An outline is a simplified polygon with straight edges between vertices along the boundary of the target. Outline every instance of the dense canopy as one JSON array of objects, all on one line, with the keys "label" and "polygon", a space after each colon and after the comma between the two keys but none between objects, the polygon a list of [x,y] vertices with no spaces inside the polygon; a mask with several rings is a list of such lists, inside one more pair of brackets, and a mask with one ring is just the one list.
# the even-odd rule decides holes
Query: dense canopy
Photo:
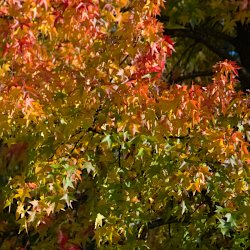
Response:
[{"label": "dense canopy", "polygon": [[215,64],[213,79],[205,88],[200,85],[170,85],[162,80],[162,72],[169,72],[168,61],[174,49],[172,39],[164,34],[164,27],[157,19],[164,4],[162,0],[129,1],[125,0],[35,0],[9,0],[1,2],[0,9],[0,132],[1,136],[0,155],[0,249],[59,249],[63,250],[96,249],[196,249],[241,249],[249,247],[250,204],[249,197],[250,157],[249,153],[250,129],[249,112],[250,100],[247,94],[235,91],[238,66],[232,61],[223,61]]}]

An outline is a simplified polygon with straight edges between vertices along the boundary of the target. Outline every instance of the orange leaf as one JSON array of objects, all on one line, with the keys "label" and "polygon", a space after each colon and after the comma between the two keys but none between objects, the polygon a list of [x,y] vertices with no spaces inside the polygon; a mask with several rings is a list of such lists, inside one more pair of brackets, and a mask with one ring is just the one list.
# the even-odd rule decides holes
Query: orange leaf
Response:
[{"label": "orange leaf", "polygon": [[244,154],[248,155],[249,153],[247,148],[246,143],[242,143],[241,148],[244,153]]}]

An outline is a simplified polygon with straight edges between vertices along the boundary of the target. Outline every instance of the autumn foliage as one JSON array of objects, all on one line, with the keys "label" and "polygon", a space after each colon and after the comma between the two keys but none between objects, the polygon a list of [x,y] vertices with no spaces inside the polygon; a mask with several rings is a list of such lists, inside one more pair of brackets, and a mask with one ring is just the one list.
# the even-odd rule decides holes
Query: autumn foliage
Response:
[{"label": "autumn foliage", "polygon": [[35,249],[54,249],[69,250],[102,248],[113,249],[145,249],[142,247],[186,248],[199,247],[203,249],[211,244],[215,247],[233,247],[238,250],[246,247],[250,222],[249,183],[249,171],[250,159],[249,150],[250,132],[249,109],[250,104],[249,95],[234,91],[238,67],[231,60],[215,64],[213,82],[206,87],[178,85],[170,86],[160,79],[166,62],[174,49],[171,38],[163,35],[163,26],[155,19],[164,3],[160,0],[135,1],[121,0],[87,0],[83,1],[73,0],[9,0],[1,2],[0,11],[0,131],[1,135],[0,156],[1,213],[0,229],[1,249],[24,249],[28,247]]}]

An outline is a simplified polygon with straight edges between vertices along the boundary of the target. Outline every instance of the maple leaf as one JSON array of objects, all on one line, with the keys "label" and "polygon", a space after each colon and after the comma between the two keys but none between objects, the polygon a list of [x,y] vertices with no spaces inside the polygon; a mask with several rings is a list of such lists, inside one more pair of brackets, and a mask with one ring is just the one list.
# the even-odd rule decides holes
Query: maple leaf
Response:
[{"label": "maple leaf", "polygon": [[50,3],[50,0],[38,0],[38,4],[39,2],[40,6],[43,6],[44,5],[46,11],[47,11],[49,3]]},{"label": "maple leaf", "polygon": [[88,174],[91,172],[95,172],[95,168],[93,166],[91,162],[85,162],[83,165],[85,169],[86,167]]},{"label": "maple leaf", "polygon": [[29,215],[28,222],[32,222],[35,221],[36,217],[36,213],[38,213],[34,210],[32,211],[27,211],[27,212]]},{"label": "maple leaf", "polygon": [[173,51],[175,51],[174,47],[174,43],[171,38],[171,37],[166,35],[165,34],[164,39],[167,43],[168,48],[170,49],[169,52],[170,53]]},{"label": "maple leaf", "polygon": [[103,138],[102,143],[107,142],[109,149],[111,147],[112,143],[112,139],[111,135],[107,134],[109,135],[107,135]]},{"label": "maple leaf", "polygon": [[16,220],[20,218],[20,217],[23,218],[26,211],[25,211],[23,203],[19,203],[16,211]]},{"label": "maple leaf", "polygon": [[63,181],[63,187],[65,191],[66,189],[67,191],[68,187],[70,187],[74,189],[74,184],[73,186],[72,180],[70,176],[68,176],[64,178]]},{"label": "maple leaf", "polygon": [[105,218],[102,214],[98,213],[96,217],[95,224],[95,229],[99,227],[102,227],[103,223],[103,221]]},{"label": "maple leaf", "polygon": [[62,246],[63,248],[64,246],[68,241],[68,235],[61,230],[58,231],[58,236],[57,241],[58,239],[58,244]]},{"label": "maple leaf", "polygon": [[19,188],[15,191],[17,191],[17,194],[15,194],[14,198],[19,199],[20,197],[21,202],[24,202],[25,198],[31,198],[30,191],[29,189],[25,188]]},{"label": "maple leaf", "polygon": [[[160,0],[135,1],[119,0],[102,1],[94,0],[76,1],[38,0],[33,2],[25,1],[5,1],[0,8],[0,47],[3,57],[0,63],[0,134],[0,171],[1,201],[10,211],[0,210],[7,226],[1,227],[1,234],[9,236],[0,245],[1,249],[24,248],[22,239],[30,237],[29,247],[33,249],[77,249],[92,242],[100,248],[117,248],[120,244],[126,249],[133,249],[138,247],[168,249],[168,242],[175,244],[173,248],[197,248],[197,238],[204,240],[204,245],[212,239],[222,239],[219,233],[230,234],[229,246],[214,240],[220,249],[237,247],[244,237],[248,224],[248,186],[247,171],[249,164],[249,95],[236,92],[235,88],[238,66],[229,60],[216,64],[213,82],[205,87],[189,84],[170,85],[162,81],[163,74],[174,68],[168,58],[174,50],[174,40],[165,35],[165,26],[156,20],[164,1]],[[186,0],[172,3],[171,15],[181,10],[184,14],[177,20],[190,23],[191,31],[195,34],[194,24],[206,21],[204,10],[189,11],[199,2]],[[206,64],[204,51],[198,55],[200,61],[196,64],[189,60],[186,68],[175,73],[180,75],[190,68],[198,68],[200,63]],[[145,231],[160,226],[162,230],[153,230],[158,241],[151,247],[150,233],[146,238]],[[16,227],[16,219],[22,234],[18,238],[11,233]],[[221,29],[228,24],[227,15],[224,15]],[[222,231],[212,230],[207,237],[208,226]],[[216,1],[212,0],[209,6],[218,5]],[[186,47],[190,47],[186,39],[182,39]],[[217,203],[222,209],[216,209]]]},{"label": "maple leaf", "polygon": [[72,208],[72,204],[71,203],[75,200],[73,196],[72,197],[69,193],[65,193],[61,199],[59,200],[64,200],[66,203],[68,207]]},{"label": "maple leaf", "polygon": [[35,209],[39,207],[39,201],[37,200],[33,200],[29,202],[33,207],[33,209]]}]

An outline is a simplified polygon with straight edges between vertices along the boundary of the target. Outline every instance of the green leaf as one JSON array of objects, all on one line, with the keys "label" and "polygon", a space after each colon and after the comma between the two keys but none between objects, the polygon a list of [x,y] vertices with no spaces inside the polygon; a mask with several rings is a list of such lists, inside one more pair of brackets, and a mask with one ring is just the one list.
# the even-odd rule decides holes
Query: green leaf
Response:
[{"label": "green leaf", "polygon": [[69,188],[67,187],[70,187],[74,189],[74,186],[72,182],[71,177],[68,176],[64,178],[63,181],[63,187],[65,191]]},{"label": "green leaf", "polygon": [[106,135],[102,141],[102,143],[106,143],[105,142],[108,144],[108,148],[111,148],[112,144],[112,142],[111,135]]},{"label": "green leaf", "polygon": [[91,172],[95,172],[95,168],[93,166],[91,162],[85,162],[83,165],[83,167],[87,170],[88,174]]},{"label": "green leaf", "polygon": [[65,193],[61,199],[59,200],[65,200],[68,207],[73,208],[71,203],[76,199],[71,195],[69,193]]}]

